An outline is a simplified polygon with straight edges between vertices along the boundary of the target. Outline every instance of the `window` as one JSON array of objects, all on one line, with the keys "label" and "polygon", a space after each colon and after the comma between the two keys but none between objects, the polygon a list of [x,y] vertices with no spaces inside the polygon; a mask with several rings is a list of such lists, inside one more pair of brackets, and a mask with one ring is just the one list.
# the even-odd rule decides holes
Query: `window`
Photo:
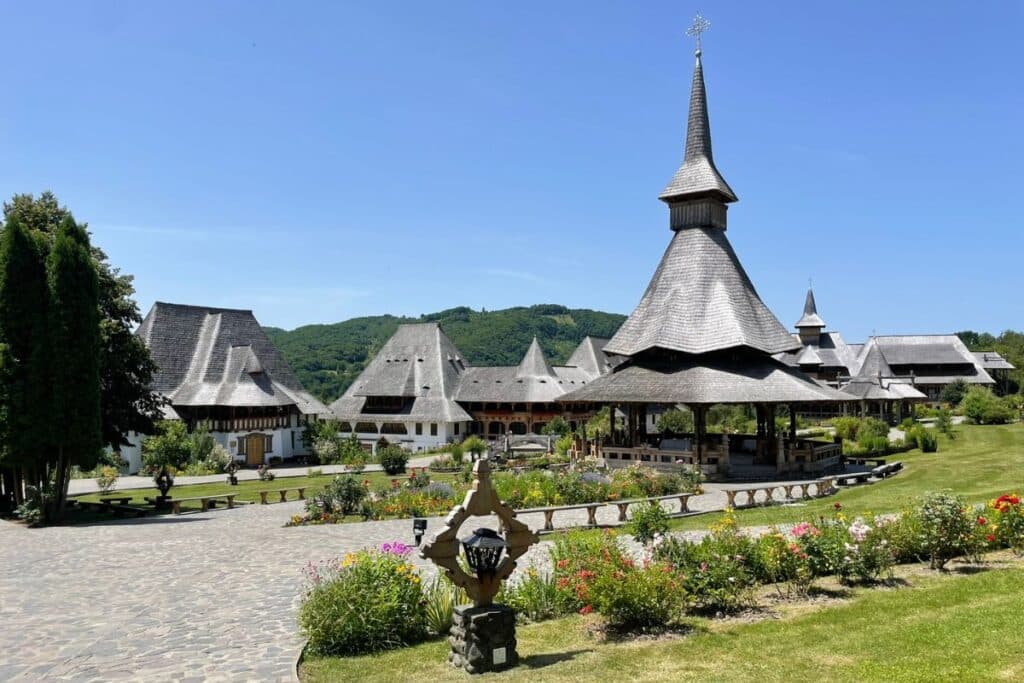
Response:
[{"label": "window", "polygon": [[291,447],[294,451],[295,447],[295,439],[296,435],[295,431],[291,431]]},{"label": "window", "polygon": [[416,423],[415,426],[415,434],[418,435],[422,435],[423,433],[423,427],[422,423]]},{"label": "window", "polygon": [[430,426],[430,435],[433,436],[437,436],[438,432],[438,427],[436,423],[431,423]]},{"label": "window", "polygon": [[265,453],[271,453],[273,450],[273,435],[264,435],[264,449]]},{"label": "window", "polygon": [[238,451],[237,451],[239,455],[247,455],[247,439],[244,437],[239,437],[238,440]]},{"label": "window", "polygon": [[459,435],[460,433],[460,423],[454,423],[454,435]]}]

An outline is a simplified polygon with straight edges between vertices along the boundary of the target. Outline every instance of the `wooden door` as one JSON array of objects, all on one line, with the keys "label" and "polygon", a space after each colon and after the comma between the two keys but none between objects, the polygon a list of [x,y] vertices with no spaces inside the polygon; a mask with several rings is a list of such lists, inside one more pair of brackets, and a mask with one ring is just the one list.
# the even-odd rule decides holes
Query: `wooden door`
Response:
[{"label": "wooden door", "polygon": [[264,464],[264,454],[265,436],[262,434],[252,434],[247,437],[247,442],[246,449],[247,457],[246,461],[248,465],[253,465],[258,466]]}]

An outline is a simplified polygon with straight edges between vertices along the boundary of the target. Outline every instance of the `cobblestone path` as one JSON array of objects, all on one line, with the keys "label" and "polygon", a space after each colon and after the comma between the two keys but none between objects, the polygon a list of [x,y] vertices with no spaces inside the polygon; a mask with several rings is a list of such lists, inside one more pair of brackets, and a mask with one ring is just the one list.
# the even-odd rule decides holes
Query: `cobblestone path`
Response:
[{"label": "cobblestone path", "polygon": [[[33,530],[0,520],[0,545],[4,550],[0,586],[0,680],[290,681],[303,643],[295,621],[301,589],[304,565],[336,557],[341,553],[394,540],[412,541],[411,521],[403,520],[291,528],[282,527],[289,517],[302,509],[300,502],[165,517]],[[693,510],[721,509],[726,498],[717,486],[708,486],[708,493],[690,500]],[[585,523],[585,510],[556,514],[556,527]],[[547,544],[541,543],[520,561],[520,567],[545,561]],[[605,506],[597,512],[601,524],[615,523],[617,510]],[[520,516],[534,529],[544,524],[540,513]],[[441,518],[429,519],[428,536],[441,526]]]}]

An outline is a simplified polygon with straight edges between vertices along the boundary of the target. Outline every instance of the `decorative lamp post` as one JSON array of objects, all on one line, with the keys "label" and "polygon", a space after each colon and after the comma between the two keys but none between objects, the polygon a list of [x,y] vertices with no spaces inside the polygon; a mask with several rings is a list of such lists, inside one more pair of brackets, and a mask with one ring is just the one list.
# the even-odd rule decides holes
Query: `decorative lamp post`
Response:
[{"label": "decorative lamp post", "polygon": [[413,518],[413,532],[416,546],[419,546],[427,527],[427,519],[423,518]]},{"label": "decorative lamp post", "polygon": [[[474,604],[455,606],[449,640],[451,647],[448,662],[471,673],[503,670],[517,665],[514,610],[506,606],[492,603],[502,581],[508,577],[516,567],[516,560],[538,541],[538,534],[515,518],[513,511],[499,500],[491,484],[489,458],[483,457],[474,464],[474,481],[463,502],[452,510],[443,527],[421,550],[421,556],[432,561],[445,572],[455,585],[464,589]],[[477,528],[472,535],[459,541],[458,534],[460,526],[471,516],[488,516],[497,515],[501,532],[486,528]],[[466,572],[460,564],[460,544],[468,566],[475,576]]]}]

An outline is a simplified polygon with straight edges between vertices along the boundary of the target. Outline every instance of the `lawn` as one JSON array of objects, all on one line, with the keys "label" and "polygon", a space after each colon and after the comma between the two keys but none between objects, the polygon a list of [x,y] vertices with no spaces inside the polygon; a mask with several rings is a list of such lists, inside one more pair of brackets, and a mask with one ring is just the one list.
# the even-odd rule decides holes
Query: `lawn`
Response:
[{"label": "lawn", "polygon": [[[950,489],[967,498],[969,502],[983,502],[1008,491],[1024,490],[1024,423],[1001,426],[963,426],[957,428],[957,440],[940,437],[938,453],[924,453],[918,450],[889,456],[888,461],[902,461],[905,466],[902,472],[882,482],[843,489],[838,495],[797,505],[760,507],[736,511],[739,524],[749,526],[796,522],[829,513],[836,502],[840,502],[848,515],[869,512],[879,513],[899,511],[917,497],[928,492]],[[677,530],[704,529],[718,516],[713,514],[687,517],[673,520],[673,528]]]},{"label": "lawn", "polygon": [[[757,621],[694,619],[692,634],[661,639],[634,639],[610,643],[599,640],[587,629],[594,617],[572,617],[518,628],[519,669],[484,677],[510,681],[572,681],[602,679],[641,681],[781,681],[802,680],[857,681],[1015,680],[1024,675],[1024,633],[1020,629],[1024,603],[1024,571],[1018,561],[1006,568],[940,575],[915,567],[900,568],[906,583],[900,588],[853,589],[840,600],[796,604],[778,603],[774,617]],[[467,675],[446,665],[447,641],[435,641],[379,655],[347,658],[307,659],[299,670],[302,681],[466,681]]]},{"label": "lawn", "polygon": [[[277,491],[283,489],[305,488],[305,496],[308,497],[322,489],[333,479],[335,475],[325,474],[320,476],[281,477],[269,482],[256,480],[240,481],[237,486],[231,486],[226,483],[226,474],[224,481],[212,483],[175,486],[170,490],[170,495],[175,498],[186,498],[233,493],[237,495],[236,501],[255,502],[259,500],[259,491],[276,492],[267,498],[269,502],[279,502]],[[83,501],[98,501],[101,497],[116,496],[133,496],[129,504],[147,506],[143,498],[159,495],[156,487],[149,489],[127,489],[122,492],[116,490],[108,494],[93,493],[74,497]],[[393,477],[382,472],[377,471],[353,475],[360,480],[369,480],[371,488],[386,485],[393,479],[404,480],[409,475],[401,474]],[[431,481],[454,481],[454,475],[431,473]],[[199,502],[182,505],[183,509],[199,509]],[[297,494],[290,490],[289,500],[296,500]]]}]

